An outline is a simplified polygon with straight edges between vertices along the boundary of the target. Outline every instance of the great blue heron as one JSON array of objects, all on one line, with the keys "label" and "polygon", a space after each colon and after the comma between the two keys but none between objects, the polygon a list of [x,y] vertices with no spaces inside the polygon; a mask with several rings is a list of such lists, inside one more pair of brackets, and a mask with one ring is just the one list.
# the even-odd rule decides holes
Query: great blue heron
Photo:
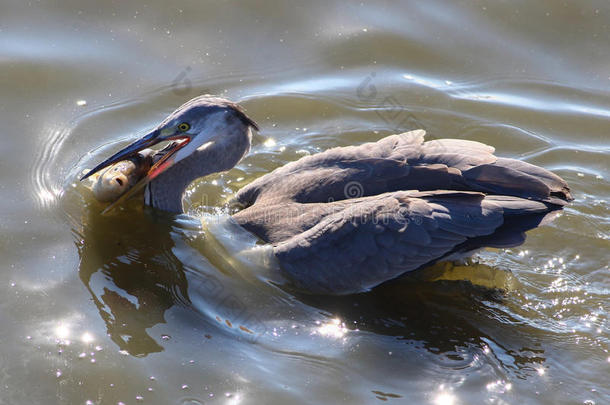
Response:
[{"label": "great blue heron", "polygon": [[[310,292],[342,294],[364,291],[406,273],[439,261],[469,254],[483,247],[513,247],[525,240],[524,232],[539,225],[547,214],[560,209],[572,199],[567,182],[543,168],[522,161],[494,156],[494,148],[478,142],[455,139],[424,140],[425,130],[416,130],[356,146],[340,147],[302,158],[277,169],[239,190],[234,199],[245,208],[232,216],[237,223],[273,247],[273,252],[286,276],[299,288]],[[145,204],[161,210],[182,213],[182,194],[191,182],[200,177],[231,169],[248,153],[255,124],[238,105],[225,99],[206,95],[190,100],[171,114],[151,132],[112,156],[93,169],[85,177],[163,141],[171,142],[155,156],[156,162],[138,184],[121,197],[121,202],[143,187]]]}]

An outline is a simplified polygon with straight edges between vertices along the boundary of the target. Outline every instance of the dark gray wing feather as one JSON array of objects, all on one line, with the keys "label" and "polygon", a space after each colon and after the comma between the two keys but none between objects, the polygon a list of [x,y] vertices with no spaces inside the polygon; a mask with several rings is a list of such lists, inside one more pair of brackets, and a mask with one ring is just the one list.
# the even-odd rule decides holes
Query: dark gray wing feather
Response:
[{"label": "dark gray wing feather", "polygon": [[387,181],[391,179],[404,178],[409,175],[410,167],[406,162],[406,157],[416,157],[418,153],[416,149],[423,141],[424,131],[414,131],[404,134],[387,137],[379,141],[361,145],[335,148],[310,156],[303,157],[297,161],[289,163],[254,181],[240,190],[235,199],[247,207],[259,201],[290,201],[306,203],[335,201],[353,197],[355,195],[346,195],[346,185],[356,180],[362,187],[362,193],[355,196],[373,195],[387,192]]},{"label": "dark gray wing feather", "polygon": [[507,158],[498,158],[496,162],[473,167],[463,173],[465,182],[477,190],[495,194],[510,195],[550,202],[554,204],[563,206],[573,199],[568,186],[566,182],[558,176],[540,167],[525,162]]},{"label": "dark gray wing feather", "polygon": [[[342,209],[323,216],[317,224],[306,230],[276,244],[274,252],[282,268],[297,287],[310,292],[342,294],[364,291],[407,272],[432,263],[466,246],[467,241],[493,234],[502,227],[507,216],[521,216],[545,214],[549,211],[547,204],[514,197],[488,197],[481,193],[445,191],[428,192],[397,192],[359,199],[349,205],[338,202]],[[484,246],[470,244],[468,250]],[[513,231],[518,233],[524,230],[520,229]]]},{"label": "dark gray wing feather", "polygon": [[246,207],[261,201],[268,203],[283,201],[290,201],[302,203],[321,203],[402,190],[446,190],[479,191],[493,194],[518,196],[563,205],[572,199],[567,184],[560,178],[547,170],[521,161],[493,156],[494,148],[478,142],[455,139],[441,139],[424,142],[425,131],[418,130],[396,135],[392,135],[375,142],[354,146],[336,148],[292,162],[256,180],[238,192],[235,198]]}]

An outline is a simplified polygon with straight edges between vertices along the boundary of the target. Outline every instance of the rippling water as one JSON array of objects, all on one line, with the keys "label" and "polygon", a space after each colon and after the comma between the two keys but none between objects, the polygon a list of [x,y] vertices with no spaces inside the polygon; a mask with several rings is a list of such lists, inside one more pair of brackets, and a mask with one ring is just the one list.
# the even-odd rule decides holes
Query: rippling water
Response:
[{"label": "rippling water", "polygon": [[[610,57],[608,51],[610,8],[606,2],[377,2],[159,2],[105,3],[4,1],[0,15],[0,117],[2,124],[0,274],[0,403],[149,403],[153,404],[426,403],[447,405],[474,403],[609,403],[610,394],[609,253]],[[389,134],[422,127],[433,137],[453,137],[493,143],[499,155],[519,158],[551,169],[569,182],[577,199],[551,225],[530,232],[526,244],[511,250],[488,250],[478,255],[483,277],[501,277],[507,291],[502,294],[456,281],[404,280],[361,295],[337,298],[304,296],[280,289],[265,281],[265,250],[243,253],[256,243],[224,222],[228,198],[243,185],[278,166],[329,147],[377,140]],[[98,206],[75,178],[82,171],[147,130],[184,101],[207,91],[239,100],[261,127],[249,156],[232,171],[196,181],[187,195],[188,215],[175,217],[132,210],[101,218]]]}]

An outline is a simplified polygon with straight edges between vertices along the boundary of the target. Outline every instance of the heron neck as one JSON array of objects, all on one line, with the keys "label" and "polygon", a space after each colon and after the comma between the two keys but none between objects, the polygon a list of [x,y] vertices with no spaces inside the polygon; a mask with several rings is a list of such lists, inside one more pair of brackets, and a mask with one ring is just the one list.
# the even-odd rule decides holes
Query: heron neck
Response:
[{"label": "heron neck", "polygon": [[200,150],[195,150],[192,154],[178,162],[157,177],[148,184],[145,191],[145,204],[168,212],[183,213],[182,199],[186,188],[196,179],[211,174],[229,170],[235,166],[245,155],[249,151],[251,134],[248,128],[246,136],[234,137],[220,136],[207,148]]}]

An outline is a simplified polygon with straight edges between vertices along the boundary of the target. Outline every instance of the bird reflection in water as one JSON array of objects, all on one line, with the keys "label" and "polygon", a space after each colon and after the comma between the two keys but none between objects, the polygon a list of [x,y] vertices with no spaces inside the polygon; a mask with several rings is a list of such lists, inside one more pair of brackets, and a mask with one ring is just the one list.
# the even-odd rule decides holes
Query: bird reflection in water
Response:
[{"label": "bird reflection in water", "polygon": [[77,245],[80,258],[79,276],[89,292],[106,326],[108,335],[121,349],[134,356],[144,356],[150,353],[163,351],[163,347],[146,330],[160,323],[165,323],[164,313],[175,304],[188,304],[187,281],[182,263],[172,253],[173,244],[171,224],[166,215],[157,213],[153,214],[144,212],[140,209],[122,212],[110,217],[99,217],[97,210],[86,210],[81,231],[75,231],[81,240]]},{"label": "bird reflection in water", "polygon": [[[447,264],[431,267],[378,287],[369,292],[344,296],[334,296],[299,294],[299,300],[341,320],[341,324],[380,336],[394,337],[397,343],[391,345],[392,350],[409,351],[412,346],[422,349],[433,355],[431,360],[447,368],[462,368],[476,366],[482,356],[488,358],[508,375],[515,375],[521,378],[537,374],[546,361],[544,348],[537,343],[536,330],[522,324],[520,320],[511,317],[504,309],[512,301],[510,288],[517,286],[518,281],[507,271],[492,268],[481,263],[469,265],[473,281],[477,281],[476,272],[488,272],[498,284],[494,287],[485,280],[478,284],[468,281],[455,279],[456,270],[447,268]],[[511,326],[511,333],[499,335],[492,332],[507,326]],[[459,271],[464,266],[457,266]]]}]

